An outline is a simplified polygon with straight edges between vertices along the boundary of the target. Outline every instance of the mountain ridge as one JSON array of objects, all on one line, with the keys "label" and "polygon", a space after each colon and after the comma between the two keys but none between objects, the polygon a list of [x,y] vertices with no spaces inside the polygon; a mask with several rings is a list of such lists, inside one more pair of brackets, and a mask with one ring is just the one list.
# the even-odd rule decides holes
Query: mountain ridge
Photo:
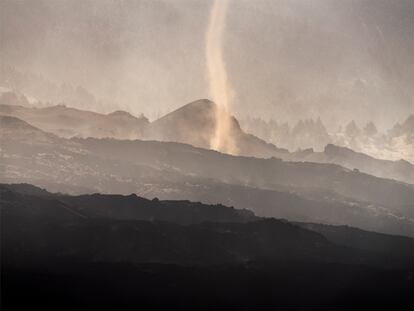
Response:
[{"label": "mountain ridge", "polygon": [[[137,118],[124,111],[118,111],[105,115],[81,110],[60,105],[56,106],[39,108],[16,106],[1,104],[0,109],[0,114],[20,117],[45,130],[66,138],[75,137],[90,137],[103,138],[110,137],[118,139],[140,139],[166,141],[185,143],[210,150],[210,139],[214,132],[214,112],[215,104],[207,99],[202,99],[188,104],[150,123],[144,116]],[[335,163],[351,169],[356,169],[375,176],[389,178],[409,183],[414,184],[414,165],[408,162],[384,160],[377,159],[358,152],[351,152],[349,148],[327,144],[322,152],[316,152],[310,149],[290,153],[288,150],[279,148],[253,135],[243,132],[236,118],[232,117],[232,134],[236,142],[240,155],[264,158],[276,157],[289,161],[302,161],[324,163]]]},{"label": "mountain ridge", "polygon": [[385,179],[378,178],[332,164],[304,162],[286,162],[276,158],[264,159],[229,155],[184,144],[152,141],[81,138],[64,139],[53,135],[53,139],[47,143],[24,133],[15,132],[1,137],[3,160],[1,181],[9,183],[24,182],[45,186],[49,189],[79,193],[101,192],[106,193],[134,193],[166,199],[189,199],[213,204],[222,203],[240,208],[251,208],[255,211],[260,211],[259,216],[271,216],[300,221],[312,221],[343,224],[353,224],[358,227],[384,232],[414,235],[414,229],[412,223],[412,203],[414,199],[414,189],[412,185]]},{"label": "mountain ridge", "polygon": [[[8,185],[0,184],[2,216],[2,260],[6,259],[8,265],[15,265],[13,258],[24,265],[26,258],[22,255],[37,251],[36,259],[46,258],[59,261],[66,257],[99,258],[108,262],[119,261],[120,257],[126,262],[156,262],[190,264],[244,262],[265,258],[269,260],[300,260],[301,256],[305,256],[305,261],[327,263],[357,263],[361,261],[371,265],[412,267],[413,263],[408,260],[414,257],[414,239],[376,234],[375,238],[384,241],[388,239],[399,241],[400,245],[393,243],[389,250],[386,243],[380,248],[349,240],[346,246],[333,234],[312,224],[295,224],[284,220],[272,219],[235,217],[231,220],[218,211],[227,207],[219,206],[207,206],[199,203],[179,201],[171,202],[153,201],[133,196],[106,195],[106,206],[102,206],[99,194],[76,197],[47,193],[30,185]],[[156,210],[159,205],[168,204],[162,213],[155,213],[151,220],[145,215],[137,216],[130,213],[126,218],[123,207],[125,199],[137,199],[131,207],[136,210]],[[208,214],[201,213],[199,218],[192,222],[183,222],[180,216],[182,212],[199,214],[200,208],[209,210],[217,217],[213,220]],[[30,238],[30,233],[40,229],[55,233],[45,235],[41,241]],[[359,230],[359,234],[368,240],[374,237],[374,233]],[[332,227],[352,235],[356,228]],[[26,242],[25,247],[17,247],[13,241],[17,239]],[[174,217],[167,220],[165,216],[169,208]],[[98,207],[107,210],[98,215],[94,210]],[[61,252],[65,248],[71,249],[69,253]],[[107,239],[107,232],[111,232],[111,237]],[[141,246],[138,250],[135,246],[136,242]],[[189,204],[189,209],[181,208]],[[82,244],[76,241],[83,238]],[[107,213],[108,208],[114,213]],[[153,242],[148,244],[147,239]]]}]

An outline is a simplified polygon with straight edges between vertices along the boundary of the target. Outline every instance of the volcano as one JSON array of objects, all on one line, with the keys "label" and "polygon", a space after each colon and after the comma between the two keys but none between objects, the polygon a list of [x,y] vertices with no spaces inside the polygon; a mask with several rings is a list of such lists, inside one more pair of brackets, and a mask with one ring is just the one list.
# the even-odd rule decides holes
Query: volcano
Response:
[{"label": "volcano", "polygon": [[[149,132],[152,139],[163,141],[169,141],[185,143],[198,147],[210,149],[210,142],[215,133],[216,122],[215,119],[215,113],[218,108],[215,103],[207,99],[201,99],[190,103],[170,113],[151,123]],[[263,140],[253,135],[246,133],[242,130],[238,121],[234,116],[229,114],[225,116],[229,119],[231,124],[229,133],[237,150],[239,155],[261,157],[283,157],[288,154],[287,150],[279,148],[272,144],[267,143]]]}]

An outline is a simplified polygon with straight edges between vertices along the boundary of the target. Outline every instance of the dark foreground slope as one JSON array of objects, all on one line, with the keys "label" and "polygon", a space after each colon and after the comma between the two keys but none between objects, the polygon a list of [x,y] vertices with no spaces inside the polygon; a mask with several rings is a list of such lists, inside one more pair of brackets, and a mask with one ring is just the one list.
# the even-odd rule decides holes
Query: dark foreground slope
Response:
[{"label": "dark foreground slope", "polygon": [[3,283],[2,306],[5,310],[22,310],[22,308],[38,308],[45,310],[232,310],[411,310],[413,306],[412,294],[413,288],[412,271],[392,271],[360,266],[354,266],[335,264],[311,264],[287,262],[262,262],[208,266],[188,266],[157,264],[134,265],[122,263],[75,263],[71,262],[37,269],[9,269],[2,272]]},{"label": "dark foreground slope", "polygon": [[[230,309],[253,310],[274,308],[299,309],[353,310],[371,307],[377,308],[408,309],[412,303],[411,294],[414,287],[414,240],[397,236],[377,235],[377,242],[386,246],[373,249],[365,244],[336,242],[330,234],[319,233],[287,222],[273,219],[260,219],[223,206],[210,206],[188,202],[174,202],[150,201],[133,196],[105,196],[97,195],[72,197],[49,193],[41,189],[27,185],[1,185],[0,190],[1,216],[2,306],[4,310],[18,310],[28,308],[81,310],[100,309],[131,309],[154,310],[158,309],[211,310]],[[162,209],[167,215],[176,213],[184,218],[197,214],[194,222],[163,222]],[[147,214],[139,214],[142,209],[148,209],[153,216],[153,221],[147,221]],[[362,239],[369,239],[373,233],[358,231]],[[341,227],[342,233],[351,234],[356,229]],[[216,208],[215,221],[210,222]],[[230,223],[228,214],[224,210],[233,215]],[[387,247],[391,240],[393,247]]]},{"label": "dark foreground slope", "polygon": [[76,219],[100,219],[123,220],[163,221],[186,225],[199,223],[207,221],[216,222],[245,222],[259,219],[251,211],[236,209],[219,204],[213,205],[208,205],[198,202],[165,200],[161,201],[157,199],[150,200],[134,195],[104,195],[96,193],[89,195],[72,196],[61,194],[54,194],[29,184],[0,184],[1,203],[6,204],[16,205],[20,208],[8,209],[3,210],[8,213],[20,213],[19,216],[43,217],[45,213],[54,214],[59,211]]}]

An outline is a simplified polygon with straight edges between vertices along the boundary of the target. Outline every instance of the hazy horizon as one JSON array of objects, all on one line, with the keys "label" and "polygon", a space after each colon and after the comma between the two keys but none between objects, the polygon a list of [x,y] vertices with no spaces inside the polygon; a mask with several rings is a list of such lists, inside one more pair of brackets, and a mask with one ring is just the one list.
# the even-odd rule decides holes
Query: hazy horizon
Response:
[{"label": "hazy horizon", "polygon": [[[414,2],[409,0],[387,1],[308,1],[262,0],[258,1],[229,1],[226,24],[223,31],[223,57],[234,92],[231,112],[240,117],[260,117],[279,121],[296,122],[300,119],[321,117],[329,128],[355,119],[361,125],[372,120],[381,128],[387,128],[414,113],[414,65],[412,58],[414,51]],[[5,1],[0,1],[1,37],[0,53],[2,61],[19,69],[39,74],[56,83],[69,83],[82,86],[91,91],[97,98],[138,115],[142,112],[153,119],[199,98],[209,98],[205,45],[205,40],[212,1],[72,1]]]},{"label": "hazy horizon", "polygon": [[414,71],[414,0],[0,0],[0,189],[2,309],[79,310],[359,310],[414,310]]}]

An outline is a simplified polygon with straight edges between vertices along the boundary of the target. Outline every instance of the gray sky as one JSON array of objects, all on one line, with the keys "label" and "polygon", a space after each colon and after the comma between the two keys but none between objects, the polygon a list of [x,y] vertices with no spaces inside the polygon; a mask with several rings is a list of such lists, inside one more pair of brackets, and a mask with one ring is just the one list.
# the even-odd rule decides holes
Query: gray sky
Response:
[{"label": "gray sky", "polygon": [[[224,36],[224,54],[228,75],[235,92],[232,112],[240,116],[250,115],[289,121],[320,115],[325,123],[331,126],[354,119],[361,123],[371,119],[384,126],[405,118],[407,114],[414,113],[414,0],[230,0]],[[193,100],[208,97],[205,56],[205,36],[211,5],[210,1],[185,0],[117,1],[102,0],[84,1],[78,0],[34,1],[0,0],[0,52],[1,60],[24,70],[29,70],[43,75],[53,81],[80,84],[104,100],[116,103],[119,107],[137,114],[143,112],[151,116],[169,111]]]}]

